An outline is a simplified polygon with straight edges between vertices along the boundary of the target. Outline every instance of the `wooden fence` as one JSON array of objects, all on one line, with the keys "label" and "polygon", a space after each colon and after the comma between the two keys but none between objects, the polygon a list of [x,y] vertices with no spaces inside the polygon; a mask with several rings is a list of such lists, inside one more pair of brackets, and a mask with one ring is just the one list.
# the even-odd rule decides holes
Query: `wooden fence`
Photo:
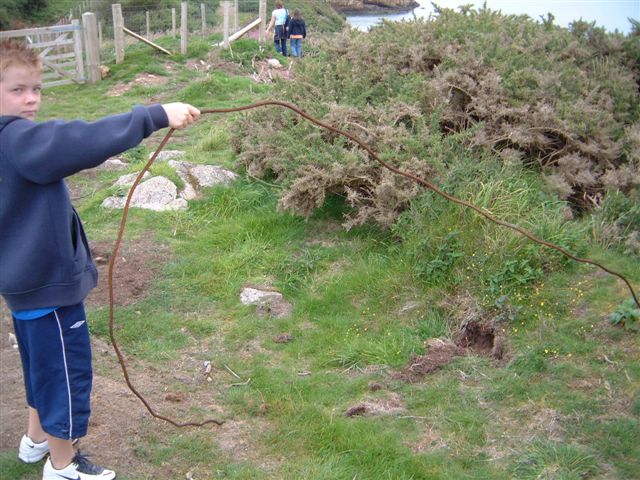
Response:
[{"label": "wooden fence", "polygon": [[[72,83],[95,82],[100,80],[99,50],[95,17],[92,13],[83,14],[83,25],[80,24],[79,20],[73,19],[70,24],[0,32],[0,38],[25,38],[30,47],[37,50],[43,65],[43,86],[48,87]],[[88,70],[85,75],[85,64]]]},{"label": "wooden fence", "polygon": [[[223,17],[223,41],[218,45],[228,47],[230,42],[240,37],[259,25],[259,37],[262,44],[265,40],[266,16],[267,0],[259,0],[259,17],[239,29],[239,15],[238,0],[222,1]],[[171,56],[171,53],[151,41],[151,32],[149,11],[145,12],[146,37],[136,33],[127,27],[121,4],[111,4],[112,9],[113,31],[115,54],[115,60],[117,64],[124,61],[126,43],[125,34],[149,45]],[[187,51],[189,32],[189,7],[188,2],[182,0],[180,10],[180,53],[184,55]],[[207,30],[205,3],[200,3],[201,34],[205,35]],[[177,16],[175,8],[171,8],[171,29],[172,37],[176,36],[176,23]],[[231,17],[233,17],[233,28],[231,24]],[[235,33],[230,34],[231,27]]]},{"label": "wooden fence", "polygon": [[[259,0],[259,6],[258,17],[243,27],[239,29],[238,20],[239,15],[238,10],[238,0],[226,0],[222,2],[223,12],[223,41],[219,45],[228,48],[231,42],[241,37],[255,27],[259,27],[259,42],[264,44],[265,40],[267,0]],[[231,27],[230,22],[231,12],[233,12],[234,23],[233,28],[234,34],[230,33]]]},{"label": "wooden fence", "polygon": [[[7,31],[0,31],[0,38],[25,38],[30,47],[37,50],[44,67],[43,76],[43,86],[48,87],[72,83],[95,82],[100,81],[100,48],[102,44],[102,23],[98,22],[95,13],[82,13],[82,25],[78,19],[71,19],[69,24]],[[219,46],[225,46],[254,28],[259,27],[259,38],[262,44],[265,40],[267,0],[259,0],[259,16],[246,25],[239,27],[239,19],[238,0],[222,1],[223,17],[223,40]],[[116,63],[120,63],[124,60],[125,40],[126,35],[149,44],[167,54],[172,54],[150,41],[149,15],[146,11],[146,38],[126,28],[120,4],[112,4],[113,31]],[[180,53],[186,54],[189,31],[188,26],[188,3],[182,0],[180,12]],[[200,4],[201,32],[203,36],[207,29],[204,3]],[[173,37],[176,33],[176,10],[172,7],[171,12]]]}]

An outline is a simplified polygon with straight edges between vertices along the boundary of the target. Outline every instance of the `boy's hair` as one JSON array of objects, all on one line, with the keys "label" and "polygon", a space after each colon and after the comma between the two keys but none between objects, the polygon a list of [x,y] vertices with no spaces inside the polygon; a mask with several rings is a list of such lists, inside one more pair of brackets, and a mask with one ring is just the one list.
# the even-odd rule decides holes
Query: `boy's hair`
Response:
[{"label": "boy's hair", "polygon": [[302,19],[302,15],[299,9],[295,8],[297,9],[294,9],[292,14],[292,18],[297,19],[297,20]]},{"label": "boy's hair", "polygon": [[283,8],[284,5],[282,1],[276,1],[275,3],[275,7],[276,9],[280,9]]},{"label": "boy's hair", "polygon": [[41,70],[42,68],[42,63],[36,51],[30,48],[24,43],[9,39],[0,40],[0,81],[3,77],[3,73],[11,66],[18,65],[32,69]]}]

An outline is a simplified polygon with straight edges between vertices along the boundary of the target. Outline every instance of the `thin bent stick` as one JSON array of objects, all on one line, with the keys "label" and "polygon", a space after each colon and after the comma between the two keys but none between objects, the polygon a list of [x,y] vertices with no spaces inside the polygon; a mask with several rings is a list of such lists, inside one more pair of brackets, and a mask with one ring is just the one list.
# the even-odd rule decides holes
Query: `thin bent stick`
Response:
[{"label": "thin bent stick", "polygon": [[163,420],[177,427],[196,426],[200,427],[211,423],[222,425],[222,421],[212,419],[201,422],[187,422],[183,423],[177,422],[165,416],[156,413],[144,397],[139,393],[130,380],[124,357],[119,348],[115,339],[114,332],[114,304],[113,281],[113,273],[115,262],[122,240],[126,224],[130,204],[135,190],[144,175],[149,169],[176,129],[171,128],[166,135],[156,151],[136,178],[128,194],[123,211],[121,223],[116,242],[109,260],[108,278],[109,296],[109,335],[123,373],[126,383],[129,388],[139,399],[153,417]]}]

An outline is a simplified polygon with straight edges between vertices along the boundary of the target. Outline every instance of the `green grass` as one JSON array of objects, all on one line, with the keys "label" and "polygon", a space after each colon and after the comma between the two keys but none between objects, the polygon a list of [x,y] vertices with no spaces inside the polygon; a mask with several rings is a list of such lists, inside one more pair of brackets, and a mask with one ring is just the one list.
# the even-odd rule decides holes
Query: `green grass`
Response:
[{"label": "green grass", "polygon": [[544,440],[540,440],[531,445],[516,463],[513,473],[516,478],[527,479],[554,478],[570,480],[575,479],[589,478],[600,472],[599,471],[595,457],[572,445],[550,443]]},{"label": "green grass", "polygon": [[[141,475],[118,474],[123,479],[184,478],[188,471],[196,479],[504,479],[547,478],[570,479],[633,478],[640,469],[640,355],[636,332],[612,326],[606,319],[629,295],[618,281],[587,266],[576,266],[429,194],[417,198],[390,231],[367,225],[345,230],[339,226],[350,207],[337,195],[307,219],[277,210],[281,186],[245,177],[229,187],[210,188],[185,211],[162,213],[131,211],[127,228],[128,239],[147,234],[170,250],[145,299],[116,311],[118,341],[136,370],[148,368],[156,383],[203,400],[185,413],[200,418],[209,417],[208,403],[222,407],[229,429],[177,429],[149,419],[131,442]],[[152,94],[164,101],[188,101],[201,108],[238,106],[271,96],[271,85],[256,85],[245,77],[189,71],[183,57],[167,59],[136,46],[108,80],[93,86],[72,86],[45,90],[42,118],[94,118],[126,109]],[[589,235],[588,220],[566,222],[561,219],[562,202],[555,201],[535,175],[518,167],[501,165],[495,158],[469,158],[466,150],[451,164],[444,188],[573,249],[597,259],[626,274],[635,286],[640,280],[640,269],[617,250],[604,250]],[[458,359],[413,384],[392,375],[426,351],[426,339],[454,336],[461,313],[452,301],[469,295],[507,341],[507,356],[500,363],[475,354]],[[186,150],[189,161],[236,167],[238,158],[230,143],[237,124],[221,115],[207,117],[179,135],[172,147]],[[101,172],[93,180],[70,178],[90,192],[77,203],[91,240],[114,240],[121,212],[104,211],[98,206],[119,174]],[[238,292],[246,284],[270,284],[294,305],[291,316],[281,319],[257,316],[254,308],[239,305]],[[141,71],[169,77],[167,83],[152,90],[136,89],[119,98],[103,96],[117,83],[131,80]],[[0,454],[1,477],[22,480],[39,478],[40,466],[21,465],[10,448]],[[215,367],[213,381],[206,385],[181,383],[171,375],[185,366],[210,361]],[[365,401],[377,404],[396,401],[402,410],[389,415],[344,416],[348,409]],[[103,308],[88,312],[93,335],[105,341],[108,334],[108,311]],[[152,147],[129,150],[132,172],[141,169]],[[293,335],[290,343],[276,343],[273,338],[283,331]],[[122,383],[118,370],[98,372]],[[154,173],[172,176],[165,166],[153,166]],[[234,440],[230,449],[221,446],[226,436]],[[203,47],[196,45],[188,57],[199,55]],[[170,60],[173,73],[161,71]],[[243,43],[243,52],[258,44]],[[373,392],[372,382],[383,387]]]},{"label": "green grass", "polygon": [[17,459],[17,453],[15,449],[8,451],[0,452],[0,470],[1,478],[5,479],[21,479],[25,480],[38,479],[42,477],[42,464],[32,465],[28,465],[21,462]]}]

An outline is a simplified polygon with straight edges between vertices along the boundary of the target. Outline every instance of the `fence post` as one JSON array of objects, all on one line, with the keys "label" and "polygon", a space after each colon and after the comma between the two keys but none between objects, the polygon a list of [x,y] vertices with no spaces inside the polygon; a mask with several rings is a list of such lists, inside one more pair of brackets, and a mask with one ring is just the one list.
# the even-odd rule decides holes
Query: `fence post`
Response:
[{"label": "fence post", "polygon": [[187,6],[188,5],[186,1],[182,1],[181,4],[181,54],[186,55],[187,51],[188,23]]},{"label": "fence post", "polygon": [[116,64],[122,63],[124,59],[125,44],[123,26],[124,28],[124,23],[122,13],[121,4],[112,4],[112,13],[114,28],[114,40]]},{"label": "fence post", "polygon": [[146,30],[146,38],[149,39],[150,39],[150,15],[148,10],[146,11],[145,12]]},{"label": "fence post", "polygon": [[85,36],[85,40],[87,59],[88,82],[92,84],[101,81],[100,66],[100,57],[98,39],[97,21],[95,13],[87,12],[82,14],[82,20]]},{"label": "fence post", "polygon": [[201,19],[202,30],[201,30],[203,38],[205,36],[206,28],[206,10],[205,5],[204,3],[200,3]]},{"label": "fence post", "polygon": [[73,31],[74,47],[74,51],[76,59],[76,66],[77,78],[83,81],[85,80],[84,69],[83,51],[82,42],[82,33],[80,27],[80,23],[78,19],[72,19],[71,24],[75,27],[77,27],[77,29]]},{"label": "fence post", "polygon": [[222,1],[223,13],[223,47],[228,49],[229,45],[229,24],[230,2],[228,1]]},{"label": "fence post", "polygon": [[171,9],[172,21],[172,38],[175,38],[176,36],[176,10],[173,6]]},{"label": "fence post", "polygon": [[234,0],[234,22],[233,31],[236,32],[239,30],[239,5],[238,0]]},{"label": "fence post", "polygon": [[266,36],[266,18],[267,4],[266,0],[260,0],[259,7],[259,16],[261,21],[259,29],[259,42],[264,45]]},{"label": "fence post", "polygon": [[98,30],[99,46],[102,47],[103,43],[103,24],[101,20],[99,23],[98,21]]}]

